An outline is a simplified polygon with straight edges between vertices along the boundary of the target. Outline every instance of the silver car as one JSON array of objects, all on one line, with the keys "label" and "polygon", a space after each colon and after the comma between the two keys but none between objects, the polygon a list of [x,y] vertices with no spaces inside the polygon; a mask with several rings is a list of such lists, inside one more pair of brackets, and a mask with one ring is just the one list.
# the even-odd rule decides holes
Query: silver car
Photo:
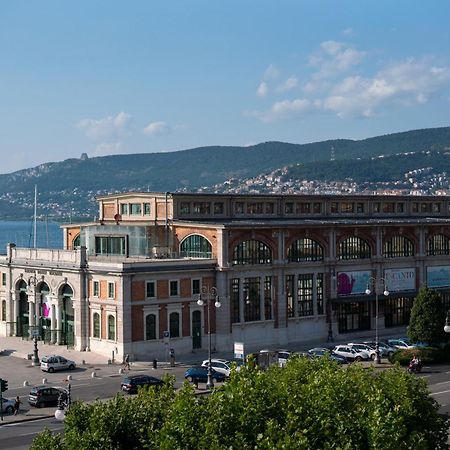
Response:
[{"label": "silver car", "polygon": [[75,370],[76,366],[75,362],[67,359],[61,356],[55,355],[49,355],[51,356],[46,356],[41,359],[41,370],[51,373],[55,371],[64,370]]},{"label": "silver car", "polygon": [[2,398],[2,407],[3,413],[10,414],[12,414],[14,410],[14,408],[15,400],[13,399]]}]

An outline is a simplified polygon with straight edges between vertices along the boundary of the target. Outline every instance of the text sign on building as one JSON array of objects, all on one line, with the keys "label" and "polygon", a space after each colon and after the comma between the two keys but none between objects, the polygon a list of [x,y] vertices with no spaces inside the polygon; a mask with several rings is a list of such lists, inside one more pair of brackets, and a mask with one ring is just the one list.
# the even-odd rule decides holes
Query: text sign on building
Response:
[{"label": "text sign on building", "polygon": [[387,269],[384,271],[385,287],[389,292],[394,292],[412,290],[416,290],[416,272],[415,268],[403,268],[399,269]]},{"label": "text sign on building", "polygon": [[238,342],[234,342],[234,357],[237,359],[244,359],[244,343]]},{"label": "text sign on building", "polygon": [[368,286],[371,275],[371,271],[353,271],[351,272],[338,272],[337,277],[337,293],[339,296],[343,296],[360,294],[364,294]]},{"label": "text sign on building", "polygon": [[437,287],[441,287],[450,286],[450,266],[436,266],[432,267],[427,267],[427,284],[429,288]]}]

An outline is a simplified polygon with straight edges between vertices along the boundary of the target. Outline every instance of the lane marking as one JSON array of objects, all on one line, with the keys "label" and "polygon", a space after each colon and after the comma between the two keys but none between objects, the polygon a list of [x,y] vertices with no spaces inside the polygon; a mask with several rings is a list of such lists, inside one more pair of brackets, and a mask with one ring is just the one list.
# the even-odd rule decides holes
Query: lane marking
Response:
[{"label": "lane marking", "polygon": [[449,393],[450,391],[450,390],[444,390],[446,391],[436,392],[431,392],[432,395],[438,395],[446,393]]}]

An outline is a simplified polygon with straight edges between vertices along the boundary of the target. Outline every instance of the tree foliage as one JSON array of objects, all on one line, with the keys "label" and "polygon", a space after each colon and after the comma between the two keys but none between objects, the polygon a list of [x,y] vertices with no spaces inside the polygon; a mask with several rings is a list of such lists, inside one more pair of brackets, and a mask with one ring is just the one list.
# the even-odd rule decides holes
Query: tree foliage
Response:
[{"label": "tree foliage", "polygon": [[229,381],[209,395],[195,396],[194,388],[186,384],[176,393],[170,385],[158,391],[152,389],[140,391],[135,398],[125,398],[121,395],[106,403],[99,402],[89,405],[76,404],[67,415],[64,438],[53,437],[48,432],[37,437],[31,449],[43,449],[47,440],[49,448],[53,448],[53,442],[62,445],[58,449],[76,450],[105,449],[178,449],[189,450],[206,449],[392,449],[447,449],[446,421],[438,415],[438,405],[430,396],[424,380],[410,375],[400,368],[377,372],[354,365],[344,368],[325,358],[316,361],[297,356],[289,361],[285,368],[271,367],[266,373],[247,367],[232,375]]},{"label": "tree foliage", "polygon": [[409,338],[414,342],[422,341],[432,345],[439,344],[447,341],[447,336],[444,330],[444,326],[446,314],[442,298],[437,292],[424,285],[420,290],[414,301],[407,333]]}]

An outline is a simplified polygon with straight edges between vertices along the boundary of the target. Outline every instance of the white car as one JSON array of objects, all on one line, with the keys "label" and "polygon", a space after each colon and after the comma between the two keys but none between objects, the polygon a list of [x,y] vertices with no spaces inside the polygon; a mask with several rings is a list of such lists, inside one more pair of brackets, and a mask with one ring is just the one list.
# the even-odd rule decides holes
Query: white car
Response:
[{"label": "white car", "polygon": [[55,371],[64,370],[75,370],[76,366],[75,362],[67,359],[61,356],[53,355],[42,357],[41,362],[41,370],[51,373]]},{"label": "white car", "polygon": [[[216,372],[223,373],[226,377],[230,376],[233,364],[238,364],[238,365],[235,370],[239,370],[239,363],[235,361],[236,362],[231,362],[227,360],[223,359],[211,359],[211,366]],[[204,367],[208,367],[208,364],[209,360],[204,360],[201,365]]]},{"label": "white car", "polygon": [[370,359],[375,360],[376,358],[376,350],[370,346],[366,344],[362,343],[349,343],[348,346],[358,351],[362,351],[368,353]]},{"label": "white car", "polygon": [[2,398],[2,407],[3,413],[10,414],[12,414],[14,410],[14,408],[15,400],[12,399]]},{"label": "white car", "polygon": [[370,357],[368,353],[363,351],[358,351],[354,349],[353,349],[347,345],[338,345],[333,349],[334,353],[335,353],[346,358],[349,362],[358,361],[366,361],[370,360]]}]

